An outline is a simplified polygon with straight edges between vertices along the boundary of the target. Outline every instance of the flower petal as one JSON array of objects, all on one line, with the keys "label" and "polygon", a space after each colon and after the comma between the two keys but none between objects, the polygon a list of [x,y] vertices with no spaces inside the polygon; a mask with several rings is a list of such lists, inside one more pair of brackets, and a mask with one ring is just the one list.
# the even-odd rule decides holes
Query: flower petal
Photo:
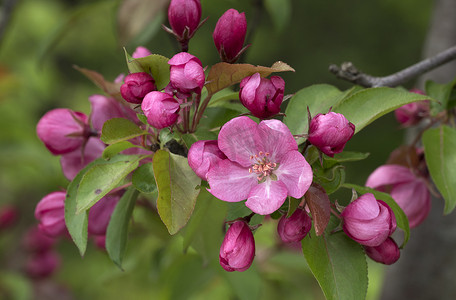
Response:
[{"label": "flower petal", "polygon": [[221,128],[218,138],[218,145],[220,150],[232,161],[236,162],[244,167],[248,167],[252,165],[250,157],[259,153],[258,146],[260,143],[260,138],[258,134],[258,125],[248,117],[243,116],[232,119]]},{"label": "flower petal", "polygon": [[410,228],[413,228],[419,225],[427,216],[430,210],[431,203],[430,198],[430,194],[425,183],[420,180],[416,180],[411,182],[397,185],[393,188],[391,192],[391,196],[398,204],[402,209],[406,215],[409,221]]},{"label": "flower petal", "polygon": [[279,163],[288,152],[294,150],[299,150],[296,142],[287,126],[282,122],[278,120],[263,120],[258,126],[258,131],[262,144],[261,151],[265,152],[269,152],[271,155],[271,161]]},{"label": "flower petal", "polygon": [[238,164],[227,159],[225,159],[210,168],[206,176],[210,187],[208,191],[221,200],[229,202],[238,202],[247,199],[250,192],[253,187],[258,184],[257,181],[256,174],[252,173],[249,173],[248,168],[243,167]]},{"label": "flower petal", "polygon": [[278,169],[273,173],[277,176],[278,180],[285,184],[287,188],[289,196],[296,198],[301,198],[305,193],[308,189],[313,179],[313,174],[312,170],[310,166],[307,162],[302,154],[297,151],[290,151],[280,162]]},{"label": "flower petal", "polygon": [[377,168],[367,179],[366,186],[373,188],[381,187],[387,185],[402,183],[416,180],[416,178],[410,170],[406,167],[398,165],[384,165]]},{"label": "flower petal", "polygon": [[272,213],[278,209],[284,203],[287,196],[287,188],[283,182],[279,181],[274,181],[269,178],[263,183],[258,184],[251,190],[247,200],[245,204],[254,212],[261,215],[267,215]]}]

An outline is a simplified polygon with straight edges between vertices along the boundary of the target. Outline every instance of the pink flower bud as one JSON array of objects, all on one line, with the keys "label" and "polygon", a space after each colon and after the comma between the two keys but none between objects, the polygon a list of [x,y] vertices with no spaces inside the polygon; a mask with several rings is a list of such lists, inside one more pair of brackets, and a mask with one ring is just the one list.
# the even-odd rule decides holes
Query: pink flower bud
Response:
[{"label": "pink flower bud", "polygon": [[184,32],[187,27],[187,31],[187,38],[192,36],[194,32],[197,28],[200,22],[201,16],[201,5],[199,0],[171,0],[168,10],[168,19],[171,27],[176,35],[181,39],[185,39]]},{"label": "pink flower bud", "polygon": [[31,227],[26,233],[23,238],[22,243],[24,247],[28,252],[39,253],[46,252],[52,248],[55,242],[55,239],[50,237],[42,232],[38,227]]},{"label": "pink flower bud", "polygon": [[50,250],[45,252],[33,254],[27,261],[25,269],[27,274],[31,277],[38,278],[45,278],[51,276],[56,270],[60,264],[60,258],[59,254]]},{"label": "pink flower bud", "polygon": [[342,114],[331,112],[324,114],[318,114],[311,120],[308,135],[308,141],[313,145],[317,147],[320,151],[329,156],[332,157],[336,154],[342,152],[346,143],[353,137],[355,130],[355,125],[348,121]]},{"label": "pink flower bud", "polygon": [[19,212],[17,208],[15,206],[11,205],[5,205],[1,207],[0,208],[0,231],[6,229],[7,229],[14,225],[17,221],[19,217]]},{"label": "pink flower bud", "polygon": [[87,117],[86,115],[80,112],[75,112],[69,109],[63,109],[54,109],[46,113],[39,121],[37,125],[37,134],[39,138],[45,145],[52,154],[57,155],[68,153],[80,147],[83,143],[88,130]]},{"label": "pink flower bud", "polygon": [[137,73],[133,73],[126,76],[124,80],[125,83],[121,86],[120,91],[122,96],[127,102],[137,104],[141,104],[145,95],[150,92],[156,90],[155,81],[152,76],[145,72],[139,72]]},{"label": "pink flower bud", "polygon": [[91,208],[89,212],[88,223],[88,230],[89,234],[98,235],[105,235],[111,216],[121,196],[106,196],[101,199],[93,206]]},{"label": "pink flower bud", "polygon": [[64,217],[64,201],[67,194],[63,191],[56,191],[58,192],[53,192],[43,197],[37,205],[35,211],[35,218],[40,221],[39,228],[45,234],[51,237],[56,237],[65,233],[66,229]]},{"label": "pink flower bud", "polygon": [[312,227],[312,223],[311,219],[304,210],[298,208],[289,218],[284,214],[279,221],[277,229],[278,234],[282,241],[286,243],[297,242],[301,241],[305,237]]},{"label": "pink flower bud", "polygon": [[170,126],[176,123],[178,119],[178,114],[180,107],[178,102],[173,96],[169,94],[155,91],[149,93],[145,96],[141,106],[142,109],[147,118],[148,123],[155,128],[160,129]]},{"label": "pink flower bud", "polygon": [[390,265],[396,262],[400,257],[400,252],[398,247],[396,243],[392,238],[388,237],[385,241],[378,246],[372,247],[364,247],[366,253],[371,259],[375,261],[386,265]]},{"label": "pink flower bud", "polygon": [[216,164],[221,160],[226,159],[226,157],[223,153],[218,147],[217,140],[202,140],[194,143],[190,148],[188,154],[188,161],[189,165],[192,169],[201,179],[206,180],[206,175],[209,171],[210,167]]},{"label": "pink flower bud", "polygon": [[429,115],[429,102],[426,100],[422,101],[405,104],[394,111],[397,121],[402,124],[403,127],[407,127],[415,125],[419,123],[424,117]]},{"label": "pink flower bud", "polygon": [[104,235],[98,235],[94,236],[94,242],[97,247],[98,248],[106,251],[106,236]]},{"label": "pink flower bud", "polygon": [[213,35],[213,39],[222,61],[232,63],[236,61],[243,47],[247,29],[247,25],[245,13],[240,13],[234,9],[229,9],[218,19]]},{"label": "pink flower bud", "polygon": [[414,228],[423,222],[429,213],[431,206],[431,197],[425,179],[420,177],[416,177],[414,173],[409,168],[398,165],[383,165],[376,169],[367,179],[366,186],[382,191],[388,191],[392,197],[402,209],[408,218],[410,228]]},{"label": "pink flower bud", "polygon": [[361,196],[349,204],[340,215],[343,221],[343,230],[353,240],[363,245],[373,247],[378,246],[386,240],[388,236],[392,234],[396,228],[396,220],[393,212],[389,206],[383,201],[375,199],[374,194],[368,193]]},{"label": "pink flower bud", "polygon": [[281,77],[277,76],[272,76],[270,79],[262,78],[258,72],[253,75],[245,78],[241,81],[240,86],[239,98],[243,105],[250,110],[253,115],[261,119],[270,117],[280,112],[280,106],[283,100],[285,83]]},{"label": "pink flower bud", "polygon": [[248,269],[252,263],[255,253],[255,244],[253,235],[247,223],[243,221],[236,221],[231,225],[226,234],[220,249],[219,260],[221,265],[225,270],[230,272],[235,271],[244,271]]},{"label": "pink flower bud", "polygon": [[188,94],[194,92],[199,94],[205,82],[205,76],[201,61],[196,57],[186,52],[180,52],[172,57],[168,62],[170,66],[170,82],[173,88],[177,89],[180,93]]},{"label": "pink flower bud", "polygon": [[125,112],[132,109],[121,105],[118,101],[113,98],[107,97],[103,95],[98,95],[96,94],[89,96],[89,101],[91,104],[91,111],[90,118],[91,124],[94,129],[100,133],[105,122],[110,119],[115,118],[126,118],[127,116]]},{"label": "pink flower bud", "polygon": [[152,54],[147,48],[142,46],[138,46],[135,50],[132,55],[132,58],[140,58],[148,56]]}]

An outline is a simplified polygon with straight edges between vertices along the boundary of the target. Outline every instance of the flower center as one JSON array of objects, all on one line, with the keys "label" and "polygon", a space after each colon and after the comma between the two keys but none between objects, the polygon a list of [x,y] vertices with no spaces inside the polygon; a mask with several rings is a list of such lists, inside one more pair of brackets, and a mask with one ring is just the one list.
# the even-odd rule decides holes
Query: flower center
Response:
[{"label": "flower center", "polygon": [[258,154],[250,156],[250,160],[252,160],[253,164],[249,169],[249,173],[253,173],[257,174],[258,183],[265,182],[268,176],[273,180],[277,180],[277,176],[272,172],[277,169],[279,164],[271,162],[268,158],[270,154],[267,152],[260,151]]}]

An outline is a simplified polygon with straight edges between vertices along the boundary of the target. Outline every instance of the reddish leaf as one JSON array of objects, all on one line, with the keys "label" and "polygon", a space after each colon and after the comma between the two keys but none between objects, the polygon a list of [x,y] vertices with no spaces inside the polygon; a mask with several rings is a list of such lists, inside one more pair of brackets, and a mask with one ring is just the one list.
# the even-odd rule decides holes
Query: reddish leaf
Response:
[{"label": "reddish leaf", "polygon": [[120,94],[120,87],[123,83],[116,83],[110,82],[105,80],[103,76],[99,73],[98,72],[83,68],[82,68],[75,65],[73,67],[77,70],[83,74],[88,78],[100,88],[107,94],[119,100],[124,101]]},{"label": "reddish leaf", "polygon": [[329,198],[324,189],[320,185],[313,183],[308,190],[305,195],[306,202],[310,210],[314,224],[316,235],[319,236],[323,234],[329,222],[331,213],[330,208],[330,202]]},{"label": "reddish leaf", "polygon": [[240,82],[244,78],[258,72],[263,77],[267,76],[274,72],[296,71],[286,63],[280,61],[276,61],[271,67],[257,66],[249,64],[231,64],[222,62],[214,65],[210,68],[209,75],[208,74],[206,87],[209,93],[209,94],[213,94],[223,89],[232,85]]}]

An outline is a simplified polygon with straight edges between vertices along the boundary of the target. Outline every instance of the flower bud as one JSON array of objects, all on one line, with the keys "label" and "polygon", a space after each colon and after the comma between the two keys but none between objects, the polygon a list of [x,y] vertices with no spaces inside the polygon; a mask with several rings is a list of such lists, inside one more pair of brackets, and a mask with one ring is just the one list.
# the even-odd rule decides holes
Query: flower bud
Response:
[{"label": "flower bud", "polygon": [[5,205],[1,207],[0,208],[0,231],[6,229],[7,229],[14,225],[17,221],[19,217],[19,212],[17,208],[15,206],[11,205]]},{"label": "flower bud", "polygon": [[242,52],[241,51],[243,47],[247,29],[247,25],[245,13],[240,13],[234,9],[229,9],[218,19],[213,35],[213,39],[222,61],[230,63],[234,63]]},{"label": "flower bud", "polygon": [[35,218],[40,221],[39,228],[42,232],[51,237],[56,237],[65,233],[66,231],[66,227],[64,217],[64,201],[67,194],[63,191],[56,191],[58,192],[53,192],[43,197],[37,205],[35,211]]},{"label": "flower bud", "polygon": [[152,54],[147,48],[142,46],[138,46],[135,50],[132,55],[132,58],[137,59],[135,58],[140,58],[148,56]]},{"label": "flower bud", "polygon": [[218,147],[217,140],[201,140],[194,143],[190,148],[188,154],[188,161],[189,165],[192,169],[201,179],[206,180],[206,175],[211,167],[217,163],[221,160],[226,159],[225,155]]},{"label": "flower bud", "polygon": [[235,271],[244,271],[248,269],[252,263],[255,253],[255,244],[253,235],[247,223],[243,221],[235,221],[229,228],[221,245],[219,257],[220,264],[225,270],[230,272]]},{"label": "flower bud", "polygon": [[178,114],[180,107],[178,102],[173,96],[169,94],[155,91],[149,93],[145,96],[141,106],[143,111],[147,118],[148,123],[155,128],[160,129],[170,126],[176,123],[178,119]]},{"label": "flower bud", "polygon": [[349,204],[340,215],[343,221],[343,230],[353,240],[363,245],[373,247],[378,246],[386,240],[388,236],[392,234],[396,228],[396,220],[393,212],[389,206],[383,201],[375,199],[374,194],[368,193],[361,196]]},{"label": "flower bud", "polygon": [[149,74],[145,72],[140,72],[136,73],[132,73],[126,76],[124,80],[124,84],[121,86],[120,91],[122,96],[127,102],[137,104],[141,104],[145,95],[152,91],[156,90],[155,81],[153,77]]},{"label": "flower bud", "polygon": [[298,208],[289,218],[284,214],[279,221],[277,229],[278,234],[282,241],[286,243],[297,242],[301,241],[305,237],[312,227],[312,223],[311,219],[304,210]]},{"label": "flower bud", "polygon": [[406,104],[400,107],[394,111],[395,116],[398,122],[402,124],[403,127],[409,127],[418,124],[424,117],[429,115],[429,102],[426,100],[420,101]]},{"label": "flower bud", "polygon": [[88,233],[95,235],[105,235],[112,214],[121,196],[109,196],[107,195],[101,199],[94,205],[90,209],[88,219]]},{"label": "flower bud", "polygon": [[396,262],[400,257],[400,252],[398,247],[395,241],[389,236],[385,241],[378,246],[373,247],[369,247],[365,246],[364,248],[366,253],[371,259],[375,261],[386,265],[390,265]]},{"label": "flower bud", "polygon": [[324,114],[318,114],[311,120],[308,135],[308,141],[313,145],[317,147],[320,151],[329,156],[332,157],[336,154],[342,152],[345,145],[352,137],[355,131],[355,125],[348,121],[342,114],[331,112]]},{"label": "flower bud", "polygon": [[240,86],[239,98],[243,105],[250,110],[251,114],[261,119],[270,117],[280,112],[280,106],[283,100],[285,83],[281,77],[277,76],[272,76],[270,79],[262,78],[259,73],[256,73],[251,76],[245,78],[241,81]]},{"label": "flower bud", "polygon": [[431,197],[425,179],[420,177],[416,177],[414,173],[409,168],[398,165],[383,165],[376,169],[367,179],[366,186],[385,192],[388,191],[392,197],[402,209],[408,218],[410,228],[414,228],[423,222],[429,213],[431,206]]},{"label": "flower bud", "polygon": [[104,235],[97,235],[92,238],[94,238],[94,242],[97,247],[98,248],[106,251],[106,236]]},{"label": "flower bud", "polygon": [[41,253],[35,253],[27,260],[25,269],[27,274],[32,277],[37,278],[44,278],[48,277],[53,274],[55,270],[59,267],[60,263],[60,258],[59,254],[51,250]]},{"label": "flower bud", "polygon": [[182,93],[187,94],[194,92],[199,94],[205,82],[205,76],[201,61],[196,57],[186,52],[180,52],[172,57],[168,62],[170,66],[170,83],[172,87]]},{"label": "flower bud", "polygon": [[90,121],[93,128],[100,133],[105,122],[110,119],[115,118],[125,118],[129,116],[125,112],[131,110],[129,107],[123,106],[116,100],[112,98],[101,95],[95,94],[88,97],[91,107]]},{"label": "flower bud", "polygon": [[[193,35],[195,30],[197,29],[200,22],[201,16],[201,5],[199,0],[171,0],[168,10],[168,19],[171,27],[174,33],[180,40],[187,39]],[[187,27],[187,36],[184,36],[184,32]]]},{"label": "flower bud", "polygon": [[52,248],[56,240],[43,233],[38,227],[31,227],[25,234],[22,240],[22,244],[25,250],[29,252],[38,253],[46,252]]},{"label": "flower bud", "polygon": [[86,115],[80,112],[75,112],[69,109],[60,109],[54,109],[46,113],[39,121],[37,125],[37,134],[39,138],[45,145],[52,154],[57,155],[68,153],[82,146],[88,129],[88,125],[87,123],[88,119]]}]

